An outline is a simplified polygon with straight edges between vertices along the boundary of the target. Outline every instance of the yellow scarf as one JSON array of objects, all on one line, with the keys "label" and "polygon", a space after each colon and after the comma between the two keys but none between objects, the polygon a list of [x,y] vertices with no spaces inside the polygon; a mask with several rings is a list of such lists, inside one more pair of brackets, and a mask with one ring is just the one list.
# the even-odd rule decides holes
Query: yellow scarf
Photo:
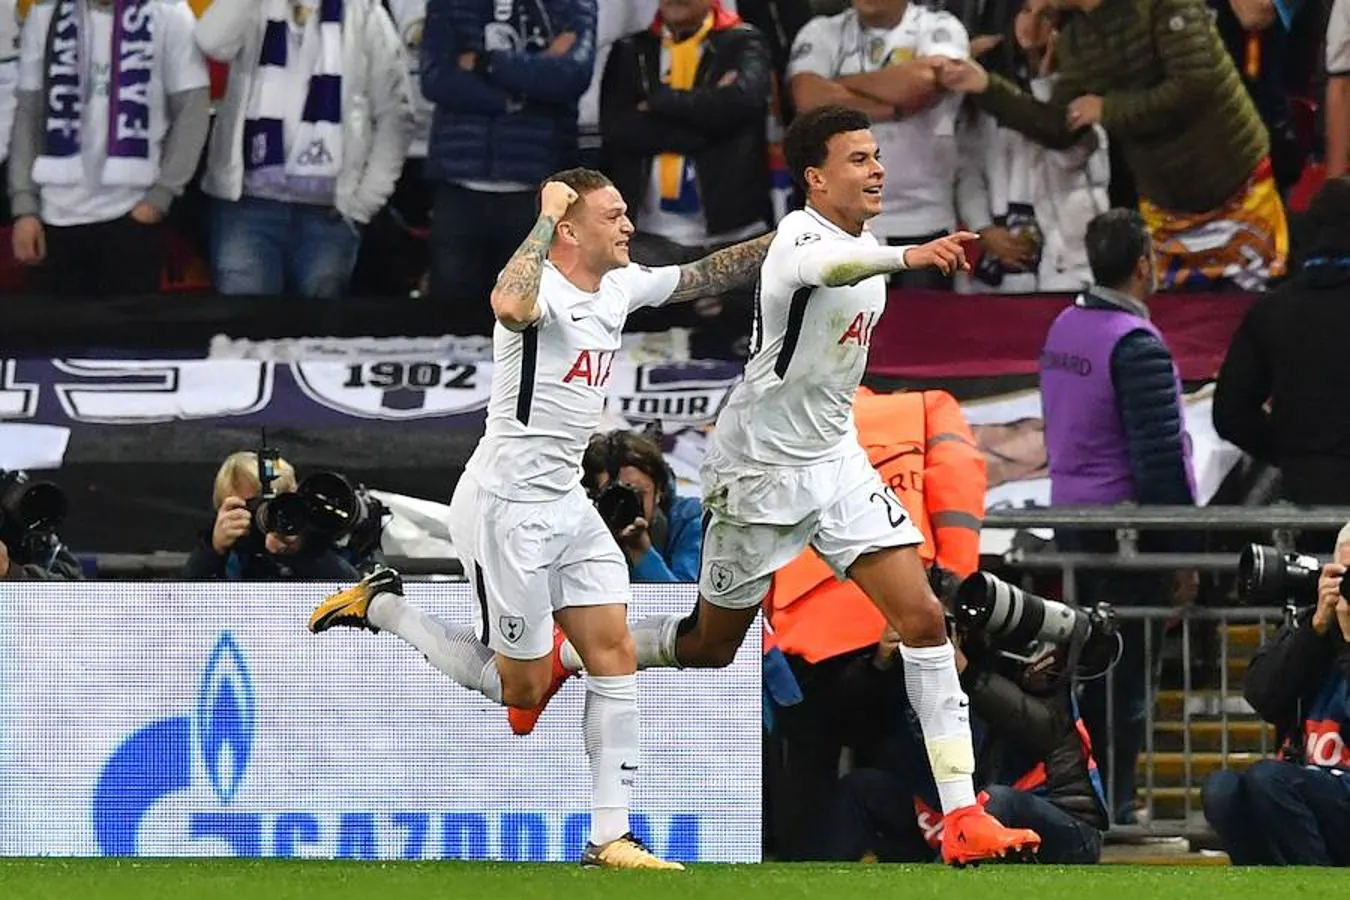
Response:
[{"label": "yellow scarf", "polygon": [[[687,91],[693,89],[701,54],[701,45],[713,28],[715,16],[711,12],[696,33],[687,39],[677,42],[668,31],[663,29],[662,49],[670,55],[670,66],[668,74],[663,81],[670,89]],[[682,154],[662,153],[658,159],[662,200],[674,200],[679,198],[684,176],[685,160]]]}]

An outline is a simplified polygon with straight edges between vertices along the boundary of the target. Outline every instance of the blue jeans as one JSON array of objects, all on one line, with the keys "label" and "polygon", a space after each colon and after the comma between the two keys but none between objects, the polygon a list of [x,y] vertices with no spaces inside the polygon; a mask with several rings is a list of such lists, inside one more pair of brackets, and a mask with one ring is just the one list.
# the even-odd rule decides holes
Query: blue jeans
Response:
[{"label": "blue jeans", "polygon": [[1201,792],[1204,815],[1220,837],[1234,865],[1281,865],[1350,866],[1350,776],[1337,776],[1325,770],[1311,769],[1277,759],[1264,759],[1242,773],[1226,770],[1215,772],[1206,781]]},{"label": "blue jeans", "polygon": [[[831,844],[825,855],[828,859],[856,861],[869,851],[885,862],[933,862],[935,853],[926,843],[915,818],[914,799],[919,778],[911,780],[895,772],[861,768],[848,774],[840,783],[840,792],[832,813]],[[1007,827],[1030,828],[1042,837],[1038,861],[1056,864],[1094,864],[1100,862],[1102,833],[1043,798],[1002,785],[987,786],[987,811]],[[935,797],[928,803],[936,809]]]},{"label": "blue jeans", "polygon": [[985,788],[988,798],[986,810],[1008,828],[1030,828],[1040,835],[1042,842],[1038,857],[1039,862],[1053,864],[1095,864],[1100,861],[1102,845],[1102,833],[1095,828],[1081,821],[1042,797],[1003,785],[992,785]]},{"label": "blue jeans", "polygon": [[348,288],[361,243],[360,227],[342,218],[333,208],[310,204],[283,202],[246,196],[237,201],[215,199],[212,206],[211,251],[212,278],[217,292],[226,295],[278,295],[290,293],[306,297],[333,298],[342,296]]}]

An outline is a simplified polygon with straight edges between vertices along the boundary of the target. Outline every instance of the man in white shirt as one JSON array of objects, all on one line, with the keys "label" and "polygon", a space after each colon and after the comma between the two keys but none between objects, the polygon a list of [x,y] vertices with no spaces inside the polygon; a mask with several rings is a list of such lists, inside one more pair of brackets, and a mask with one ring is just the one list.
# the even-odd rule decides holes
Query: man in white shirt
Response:
[{"label": "man in white shirt", "polygon": [[1343,176],[1350,168],[1350,0],[1334,0],[1326,32],[1325,59],[1327,80],[1325,101],[1326,161],[1326,173],[1328,178]]},{"label": "man in white shirt", "polygon": [[[957,123],[962,97],[945,92],[937,83],[936,64],[943,59],[968,59],[971,45],[965,28],[956,16],[907,0],[854,0],[852,8],[834,16],[814,18],[795,36],[786,79],[797,111],[805,112],[824,104],[838,104],[867,113],[885,161],[897,163],[886,180],[885,209],[870,226],[876,235],[892,245],[921,244],[951,231],[958,224],[955,203],[957,184]],[[916,288],[951,289],[952,279],[937,269],[897,273],[891,284]]]},{"label": "man in white shirt", "polygon": [[398,573],[381,568],[355,587],[329,597],[310,618],[312,632],[343,625],[390,631],[400,636],[449,677],[499,703],[519,708],[540,705],[556,680],[554,620],[574,643],[588,671],[583,733],[593,779],[591,837],[582,865],[615,868],[682,869],[653,855],[628,831],[628,808],[639,749],[635,647],[627,626],[628,570],[622,552],[580,484],[580,462],[589,437],[599,428],[610,371],[626,317],[635,309],[707,296],[754,279],[768,245],[767,237],[733,246],[686,266],[651,269],[629,263],[628,244],[633,232],[622,197],[603,174],[576,168],[557,175],[543,188],[539,221],[498,278],[490,299],[498,324],[494,334],[494,371],[486,431],[453,494],[450,528],[476,598],[476,628],[449,625],[411,606],[403,599]]},{"label": "man in white shirt", "polygon": [[[718,421],[701,472],[705,521],[700,597],[692,616],[656,616],[636,623],[633,630],[639,666],[717,668],[730,664],[770,587],[773,574],[812,545],[840,578],[849,577],[871,598],[901,638],[907,694],[921,724],[944,814],[943,859],[956,866],[1036,850],[1041,839],[1030,830],[1005,828],[978,804],[972,781],[974,765],[966,697],[960,686],[954,649],[947,637],[943,610],[931,590],[916,547],[924,540],[893,490],[881,480],[858,441],[851,405],[866,366],[868,346],[886,301],[885,274],[930,265],[948,274],[967,267],[962,243],[978,237],[963,231],[920,246],[882,247],[865,223],[881,213],[885,174],[866,114],[840,106],[822,106],[796,117],[783,142],[789,169],[807,199],[807,207],[784,218],[764,260],[756,304],[752,357]],[[566,641],[559,647],[558,664],[564,670],[584,669],[584,661]]]},{"label": "man in white shirt", "polygon": [[11,241],[16,259],[31,268],[31,286],[48,295],[107,296],[156,293],[160,289],[166,245],[160,224],[197,169],[209,126],[209,77],[205,61],[193,41],[194,16],[184,0],[138,0],[114,5],[110,0],[48,0],[31,8],[21,31],[17,103],[10,149],[9,190],[15,222]]}]

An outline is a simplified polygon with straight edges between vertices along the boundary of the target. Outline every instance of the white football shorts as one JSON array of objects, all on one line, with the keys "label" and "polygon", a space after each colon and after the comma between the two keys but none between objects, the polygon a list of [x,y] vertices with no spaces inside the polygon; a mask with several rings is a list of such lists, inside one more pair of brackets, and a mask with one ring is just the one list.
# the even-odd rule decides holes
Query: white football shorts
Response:
[{"label": "white football shorts", "polygon": [[466,471],[455,488],[450,507],[450,534],[458,557],[462,560],[475,602],[475,621],[481,641],[495,652],[512,659],[531,660],[550,655],[553,645],[553,612],[564,608],[628,603],[630,595],[628,569],[618,545],[580,485],[558,498],[540,502],[508,501],[485,490]]},{"label": "white football shorts", "polygon": [[880,549],[921,545],[924,539],[893,490],[882,481],[861,446],[855,445],[836,458],[804,466],[765,466],[741,460],[713,442],[701,468],[705,522],[700,583],[701,595],[716,606],[728,609],[748,609],[759,605],[768,592],[774,572],[795,560],[809,546],[814,548],[842,580],[858,557]]}]

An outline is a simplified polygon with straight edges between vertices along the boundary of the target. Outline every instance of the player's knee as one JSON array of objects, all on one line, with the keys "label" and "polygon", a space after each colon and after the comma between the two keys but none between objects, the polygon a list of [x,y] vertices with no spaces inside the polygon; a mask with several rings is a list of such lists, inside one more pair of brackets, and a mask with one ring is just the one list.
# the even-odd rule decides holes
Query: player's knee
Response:
[{"label": "player's knee", "polygon": [[946,625],[942,606],[933,598],[929,597],[911,607],[904,612],[901,633],[901,638],[904,644],[915,647],[932,646],[939,646],[947,641]]},{"label": "player's knee", "polygon": [[612,635],[606,635],[589,643],[582,655],[587,671],[594,675],[626,675],[636,671],[637,663],[636,645],[629,630],[625,629]]}]

